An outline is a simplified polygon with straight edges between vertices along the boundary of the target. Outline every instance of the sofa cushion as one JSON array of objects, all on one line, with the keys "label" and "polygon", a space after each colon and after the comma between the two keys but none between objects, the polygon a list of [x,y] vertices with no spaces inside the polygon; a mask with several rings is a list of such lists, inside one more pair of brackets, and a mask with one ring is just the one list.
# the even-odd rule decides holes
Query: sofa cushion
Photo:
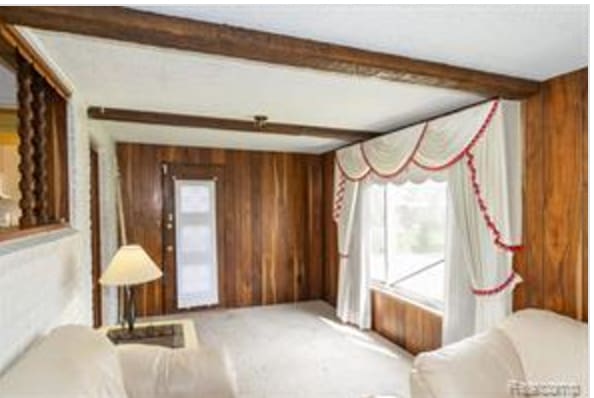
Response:
[{"label": "sofa cushion", "polygon": [[223,352],[213,349],[172,349],[155,346],[132,345],[119,345],[118,350],[127,391],[129,398],[232,398],[236,396],[235,377],[229,360]]},{"label": "sofa cushion", "polygon": [[127,398],[116,350],[106,337],[87,327],[70,325],[57,328],[30,348],[0,379],[0,397],[20,398],[25,397],[63,398]]},{"label": "sofa cushion", "polygon": [[581,387],[580,396],[588,396],[588,324],[548,311],[529,309],[516,312],[499,326],[512,342],[521,360],[525,373],[528,382],[541,383],[576,383]]},{"label": "sofa cushion", "polygon": [[511,396],[508,385],[511,380],[524,381],[524,376],[520,360],[515,351],[510,341],[502,331],[496,329],[442,348],[436,351],[423,353],[416,357],[411,375],[411,395],[416,398],[499,398]]}]

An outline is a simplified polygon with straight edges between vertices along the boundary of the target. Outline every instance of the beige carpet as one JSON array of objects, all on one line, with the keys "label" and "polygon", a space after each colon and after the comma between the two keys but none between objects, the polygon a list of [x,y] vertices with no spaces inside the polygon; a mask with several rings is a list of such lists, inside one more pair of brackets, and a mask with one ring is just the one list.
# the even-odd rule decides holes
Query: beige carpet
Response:
[{"label": "beige carpet", "polygon": [[364,333],[354,328],[342,325],[336,318],[332,307],[321,301],[310,301],[296,304],[287,304],[240,309],[207,311],[183,315],[195,319],[196,329],[201,344],[226,347],[235,365],[240,397],[251,398],[355,398],[385,395],[408,398],[408,375],[412,359],[410,355],[374,333]]}]

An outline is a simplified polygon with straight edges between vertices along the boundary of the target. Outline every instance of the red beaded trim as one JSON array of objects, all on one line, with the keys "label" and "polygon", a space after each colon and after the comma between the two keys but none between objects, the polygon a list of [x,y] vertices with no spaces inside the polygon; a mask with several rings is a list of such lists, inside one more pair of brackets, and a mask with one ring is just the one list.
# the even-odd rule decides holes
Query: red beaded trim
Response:
[{"label": "red beaded trim", "polygon": [[497,294],[506,289],[514,280],[516,276],[515,272],[512,271],[510,275],[506,279],[505,281],[493,288],[487,289],[472,289],[472,294],[479,296],[489,296]]},{"label": "red beaded trim", "polygon": [[523,245],[513,245],[502,242],[502,235],[495,223],[490,215],[478,183],[477,170],[474,164],[474,155],[470,152],[466,153],[467,161],[467,165],[470,171],[471,181],[473,191],[478,203],[479,208],[482,214],[488,229],[490,230],[495,238],[494,241],[495,245],[501,249],[513,252],[519,251],[523,249]]},{"label": "red beaded trim", "polygon": [[338,186],[335,198],[335,202],[333,214],[333,218],[336,223],[339,219],[342,211],[346,181],[342,172],[339,178]]},{"label": "red beaded trim", "polygon": [[394,172],[387,174],[383,174],[377,171],[369,160],[365,151],[364,147],[364,143],[360,143],[360,149],[364,160],[366,164],[370,169],[375,174],[383,178],[394,178],[399,174],[406,169],[409,164],[414,161],[414,157],[417,151],[421,144],[426,132],[428,128],[428,121],[424,126],[420,136],[411,153],[409,157],[401,167]]},{"label": "red beaded trim", "polygon": [[348,180],[352,182],[358,182],[362,180],[368,176],[372,170],[370,168],[360,176],[358,177],[352,177],[347,174],[342,165],[340,162],[338,155],[335,157],[335,161],[343,177]]},{"label": "red beaded trim", "polygon": [[377,172],[369,161],[365,152],[363,144],[359,144],[362,156],[369,169],[362,176],[356,177],[350,177],[343,168],[337,156],[335,161],[341,174],[336,196],[333,216],[335,221],[339,220],[342,210],[346,180],[357,182],[363,180],[372,172],[384,178],[393,178],[405,169],[411,161],[417,166],[426,170],[433,171],[439,171],[451,166],[466,156],[467,158],[467,166],[469,167],[473,189],[476,198],[481,212],[488,228],[495,237],[494,242],[496,246],[503,250],[514,252],[522,250],[523,246],[504,243],[500,232],[489,213],[485,202],[481,193],[477,175],[477,170],[474,164],[474,156],[470,151],[485,133],[497,110],[499,105],[499,100],[495,100],[491,107],[479,129],[468,145],[458,154],[452,159],[443,165],[437,166],[427,166],[417,161],[414,157],[418,150],[428,128],[428,123],[425,124],[424,129],[410,157],[401,168],[394,173],[386,175]]},{"label": "red beaded trim", "polygon": [[465,154],[469,152],[476,144],[478,141],[484,134],[497,110],[499,104],[499,100],[493,101],[493,103],[485,119],[477,132],[468,145],[459,153],[452,159],[442,165],[436,166],[431,166],[425,165],[421,163],[415,159],[413,159],[414,164],[419,167],[426,170],[433,171],[440,171],[450,167],[457,162],[463,158]]}]

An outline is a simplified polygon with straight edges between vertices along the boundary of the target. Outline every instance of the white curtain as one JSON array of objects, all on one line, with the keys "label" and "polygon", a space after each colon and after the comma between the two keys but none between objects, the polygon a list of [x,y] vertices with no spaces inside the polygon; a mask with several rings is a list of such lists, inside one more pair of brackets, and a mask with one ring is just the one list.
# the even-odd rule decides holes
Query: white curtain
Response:
[{"label": "white curtain", "polygon": [[[396,182],[431,172],[446,172],[450,186],[451,214],[446,264],[448,279],[444,320],[444,338],[450,342],[471,333],[485,329],[510,312],[509,297],[518,278],[511,270],[512,252],[519,249],[521,217],[519,139],[521,135],[518,103],[505,101],[493,100],[451,115],[405,129],[340,150],[336,153],[335,210],[341,259],[339,281],[338,313],[341,319],[358,324],[364,322],[352,322],[361,315],[353,310],[352,297],[363,297],[364,292],[352,293],[349,289],[366,289],[370,287],[360,282],[366,270],[355,271],[350,268],[367,268],[364,255],[349,252],[365,246],[361,243],[353,244],[350,237],[356,232],[359,241],[364,224],[359,221],[354,229],[353,224],[362,216],[363,206],[358,201],[358,194],[370,179],[379,178]],[[452,325],[463,325],[466,330],[454,330]]]},{"label": "white curtain", "polygon": [[343,322],[353,324],[362,329],[369,329],[371,325],[371,309],[370,280],[371,248],[372,238],[369,225],[371,220],[370,213],[370,184],[363,184],[360,188],[353,221],[352,232],[353,239],[350,244],[348,257],[343,256],[340,263],[337,308],[337,315]]},{"label": "white curtain", "polygon": [[472,282],[468,271],[469,267],[464,260],[464,246],[457,231],[456,219],[454,215],[454,195],[451,191],[451,185],[448,179],[447,231],[445,253],[445,278],[442,326],[442,341],[444,345],[452,343],[474,334],[475,326],[474,322],[475,316],[476,301],[471,288]]},{"label": "white curtain", "polygon": [[[446,253],[446,263],[449,268],[446,283],[446,303],[443,324],[443,343],[447,344],[491,328],[511,312],[513,287],[522,280],[512,269],[513,250],[506,250],[499,245],[509,246],[520,241],[521,229],[521,127],[519,123],[519,105],[515,103],[503,103],[504,112],[496,115],[492,121],[492,129],[476,146],[464,162],[458,162],[449,169],[448,181],[449,189],[449,216],[450,237]],[[484,214],[476,203],[477,195],[484,199],[490,213]],[[493,231],[489,229],[487,217],[495,224],[500,236],[494,245]],[[496,221],[490,217],[491,212],[498,214]],[[474,177],[477,184],[473,184],[473,168],[477,170]]]}]

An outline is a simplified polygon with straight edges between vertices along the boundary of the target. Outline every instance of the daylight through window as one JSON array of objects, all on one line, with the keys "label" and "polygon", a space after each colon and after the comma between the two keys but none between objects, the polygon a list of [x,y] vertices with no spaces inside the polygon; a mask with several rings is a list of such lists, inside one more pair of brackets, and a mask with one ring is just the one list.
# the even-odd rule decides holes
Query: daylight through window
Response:
[{"label": "daylight through window", "polygon": [[424,304],[441,309],[444,291],[444,267],[446,232],[447,183],[429,180],[419,184],[409,182],[401,185],[390,184],[372,185],[371,190],[373,207],[371,211],[372,219],[372,248],[371,275],[374,282]]}]

